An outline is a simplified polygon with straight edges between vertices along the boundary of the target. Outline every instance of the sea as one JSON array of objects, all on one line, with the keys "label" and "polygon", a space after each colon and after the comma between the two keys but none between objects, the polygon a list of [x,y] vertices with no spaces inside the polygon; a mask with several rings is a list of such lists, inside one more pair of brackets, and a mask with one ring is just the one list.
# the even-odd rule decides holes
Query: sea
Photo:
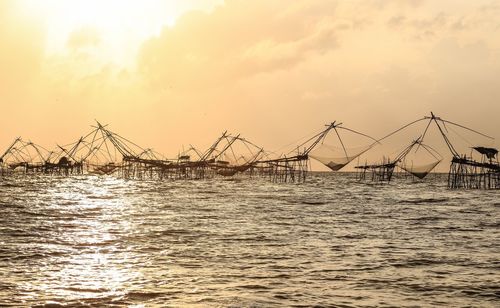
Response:
[{"label": "sea", "polygon": [[310,173],[305,183],[274,183],[262,178],[239,178],[175,181],[143,181],[119,179],[109,176],[7,176],[0,179],[0,306],[25,307],[374,307],[500,307],[500,190],[451,190],[447,188],[446,175],[432,174],[423,181],[400,179],[387,184],[359,182],[353,173]]}]

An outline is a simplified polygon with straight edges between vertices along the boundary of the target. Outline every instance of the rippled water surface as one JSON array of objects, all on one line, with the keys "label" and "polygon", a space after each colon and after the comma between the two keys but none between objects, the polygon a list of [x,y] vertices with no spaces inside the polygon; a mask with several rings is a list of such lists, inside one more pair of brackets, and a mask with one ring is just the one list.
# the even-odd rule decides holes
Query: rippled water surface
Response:
[{"label": "rippled water surface", "polygon": [[39,305],[56,306],[60,304],[97,306],[108,305],[182,306],[217,307],[324,306],[358,307],[369,306],[461,306],[500,307],[500,191],[453,191],[446,189],[444,181],[434,175],[425,182],[402,181],[385,186],[358,184],[353,176],[345,174],[314,174],[303,184],[274,184],[264,180],[222,180],[159,182],[126,181],[107,177],[84,177],[62,178],[49,177],[0,179],[0,305]]}]

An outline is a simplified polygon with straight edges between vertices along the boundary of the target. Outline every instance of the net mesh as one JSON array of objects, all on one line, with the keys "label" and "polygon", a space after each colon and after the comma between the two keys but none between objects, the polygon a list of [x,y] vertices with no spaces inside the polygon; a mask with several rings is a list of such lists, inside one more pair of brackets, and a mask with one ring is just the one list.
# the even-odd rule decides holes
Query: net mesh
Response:
[{"label": "net mesh", "polygon": [[406,163],[400,166],[401,168],[402,169],[420,179],[422,179],[426,177],[441,161],[442,160],[438,160],[438,161],[423,165],[418,165],[408,164]]},{"label": "net mesh", "polygon": [[310,153],[309,156],[317,160],[329,168],[334,171],[338,171],[344,167],[359,156],[371,148],[371,146],[358,147],[352,148],[346,148],[346,151],[342,148],[323,143],[314,148]]}]

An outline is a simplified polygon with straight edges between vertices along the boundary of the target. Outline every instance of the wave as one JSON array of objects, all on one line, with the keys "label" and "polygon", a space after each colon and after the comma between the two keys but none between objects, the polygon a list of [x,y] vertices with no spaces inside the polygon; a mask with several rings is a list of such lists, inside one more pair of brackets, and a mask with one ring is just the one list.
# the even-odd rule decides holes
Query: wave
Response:
[{"label": "wave", "polygon": [[[432,306],[439,301],[441,306],[493,306],[500,296],[497,281],[498,221],[500,204],[496,199],[496,192],[454,191],[433,184],[372,186],[360,185],[341,174],[315,175],[314,181],[300,185],[278,185],[273,183],[236,181],[145,182],[101,181],[76,178],[24,181],[19,185],[38,187],[25,190],[15,185],[0,187],[0,305],[12,303],[16,306],[86,306],[90,307],[138,305],[153,306],[229,306],[233,307],[326,306]],[[94,193],[96,181],[104,194]]]},{"label": "wave", "polygon": [[397,203],[404,204],[428,204],[441,203],[445,203],[449,201],[451,199],[449,198],[413,198],[409,199],[401,200]]}]

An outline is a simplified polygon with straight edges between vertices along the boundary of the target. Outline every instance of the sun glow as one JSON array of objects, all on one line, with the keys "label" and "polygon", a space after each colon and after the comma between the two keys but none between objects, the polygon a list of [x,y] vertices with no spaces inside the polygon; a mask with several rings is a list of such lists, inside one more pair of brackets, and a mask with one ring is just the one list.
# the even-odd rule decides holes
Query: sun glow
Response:
[{"label": "sun glow", "polygon": [[178,5],[179,1],[167,0],[105,0],[23,0],[23,6],[30,12],[41,17],[47,30],[46,43],[46,50],[49,55],[65,53],[74,46],[70,46],[72,35],[87,31],[93,37],[83,41],[80,47],[97,49],[100,57],[112,59],[116,64],[123,64],[135,55],[140,44],[145,40],[160,33],[164,26],[174,26],[176,18],[189,8],[184,5]]}]

